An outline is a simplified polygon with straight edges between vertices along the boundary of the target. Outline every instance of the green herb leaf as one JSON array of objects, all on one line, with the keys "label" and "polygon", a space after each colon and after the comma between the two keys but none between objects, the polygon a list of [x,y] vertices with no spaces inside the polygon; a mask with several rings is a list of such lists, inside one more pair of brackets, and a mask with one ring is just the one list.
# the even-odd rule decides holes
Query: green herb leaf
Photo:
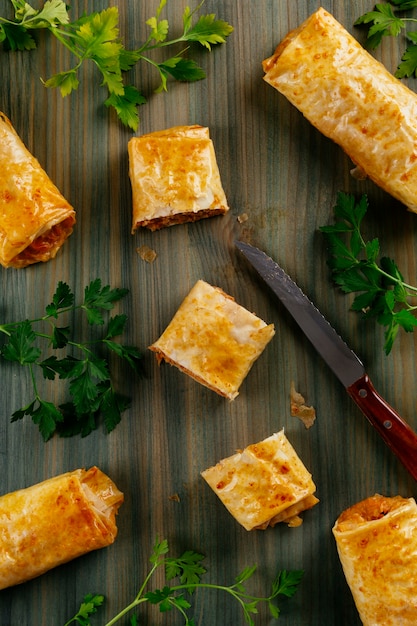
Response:
[{"label": "green herb leaf", "polygon": [[72,307],[74,303],[74,295],[69,287],[65,282],[59,281],[57,288],[53,296],[52,301],[49,305],[46,306],[46,311],[47,315],[52,317],[57,318],[59,311],[69,307]]},{"label": "green herb leaf", "polygon": [[106,339],[110,339],[122,334],[126,325],[127,321],[127,315],[123,314],[124,315],[117,315],[109,319],[106,336],[105,337]]},{"label": "green herb leaf", "polygon": [[60,409],[64,419],[57,426],[57,432],[60,437],[72,437],[76,435],[80,435],[83,438],[87,436],[92,432],[98,428],[98,412],[92,410],[89,412],[81,415],[77,413],[75,405],[71,401],[60,405]]},{"label": "green herb leaf", "polygon": [[[264,597],[257,597],[247,593],[243,585],[256,571],[256,566],[247,567],[237,576],[233,585],[229,586],[201,582],[201,575],[207,572],[201,565],[203,555],[191,550],[185,551],[180,557],[176,558],[166,556],[169,550],[167,540],[160,540],[156,538],[149,560],[152,566],[133,601],[124,608],[104,626],[112,626],[124,618],[131,611],[141,604],[145,602],[158,606],[161,612],[167,612],[174,608],[179,611],[184,621],[185,626],[195,626],[195,621],[186,614],[187,610],[191,608],[190,601],[184,596],[185,591],[191,594],[197,589],[207,589],[224,592],[237,601],[242,609],[245,621],[250,626],[254,626],[254,622],[251,616],[258,614],[258,606],[262,601],[268,606],[271,616],[275,618],[279,617],[279,609],[274,601],[279,594],[290,598],[294,595],[303,575],[302,571],[290,571],[284,570],[278,573],[272,584],[272,592],[270,596]],[[157,569],[164,568],[167,582],[171,581],[175,578],[179,578],[180,584],[165,585],[161,588],[145,591]],[[138,626],[137,616],[132,616],[130,620],[131,626]]]},{"label": "green herb leaf", "polygon": [[187,82],[192,82],[201,80],[205,78],[206,74],[202,68],[194,61],[180,56],[176,56],[158,65],[159,69],[167,74],[169,74],[178,81]]},{"label": "green herb leaf", "polygon": [[[46,315],[35,319],[1,325],[0,330],[7,338],[0,352],[1,358],[29,367],[35,398],[24,407],[15,411],[12,416],[12,422],[17,421],[28,415],[38,427],[45,442],[56,432],[65,437],[80,434],[83,438],[98,427],[100,417],[107,433],[111,432],[121,420],[122,413],[130,406],[130,399],[115,390],[112,383],[109,363],[106,358],[93,352],[92,347],[99,345],[118,355],[138,374],[142,375],[141,363],[142,353],[135,347],[114,343],[113,338],[124,332],[127,322],[127,316],[123,314],[108,317],[106,333],[101,337],[93,336],[90,341],[80,343],[73,340],[71,327],[54,324],[52,320],[66,314],[74,315],[78,311],[84,312],[90,325],[103,325],[108,312],[114,308],[115,304],[128,293],[128,289],[103,287],[100,279],[95,279],[85,288],[83,302],[75,305],[75,297],[67,284],[59,281],[51,303],[45,307]],[[71,401],[62,403],[57,407],[39,396],[34,369],[41,370],[44,379],[53,381],[57,379],[68,382]],[[71,350],[81,352],[82,358],[67,353],[60,359],[54,354],[43,354],[37,343],[43,342],[52,350]],[[37,324],[48,325],[52,326],[50,333],[35,329]]]},{"label": "green herb leaf", "polygon": [[239,585],[243,585],[241,584],[246,581],[253,576],[258,566],[254,565],[252,566],[247,567],[235,578],[235,582]]},{"label": "green herb leaf", "polygon": [[282,570],[275,579],[272,584],[272,591],[274,597],[278,595],[283,595],[290,598],[294,595],[298,588],[304,574],[303,570],[294,570],[292,571]]},{"label": "green herb leaf", "polygon": [[61,413],[57,407],[53,403],[44,401],[39,399],[37,408],[31,411],[32,421],[39,426],[39,430],[45,442],[49,440],[55,432],[57,423],[61,422],[63,418]]},{"label": "green herb leaf", "polygon": [[367,198],[363,195],[357,203],[352,195],[339,193],[334,211],[336,222],[333,226],[324,226],[320,228],[326,237],[329,255],[328,263],[333,281],[345,293],[357,293],[351,305],[353,311],[360,312],[367,318],[374,317],[379,325],[385,326],[385,340],[384,347],[386,354],[390,354],[395,339],[400,328],[411,333],[417,324],[417,320],[413,313],[416,308],[417,288],[406,283],[396,263],[390,258],[383,256],[378,260],[380,253],[380,244],[378,239],[364,240],[361,230],[361,225],[368,206]]},{"label": "green herb leaf", "polygon": [[126,295],[130,291],[127,289],[119,288],[111,289],[109,285],[102,287],[101,279],[95,279],[85,288],[84,297],[84,301],[82,308],[86,311],[88,322],[91,324],[100,325],[104,324],[104,319],[101,310],[110,310],[114,307],[114,303],[118,301]]},{"label": "green herb leaf", "polygon": [[417,45],[413,44],[408,46],[405,52],[401,58],[401,60],[395,73],[395,76],[400,79],[406,77],[417,76]]},{"label": "green herb leaf", "polygon": [[79,85],[79,79],[78,81],[76,70],[69,70],[67,71],[59,72],[43,82],[46,88],[59,88],[62,97],[68,96],[74,91],[78,89]]},{"label": "green herb leaf", "polygon": [[195,25],[185,32],[183,40],[188,41],[194,41],[199,43],[204,46],[209,50],[211,50],[211,45],[223,43],[226,41],[226,37],[230,35],[233,31],[233,26],[222,20],[217,20],[214,14],[210,14],[201,16],[200,17]]},{"label": "green herb leaf", "polygon": [[172,605],[168,602],[167,603],[168,598],[173,594],[172,590],[167,585],[162,589],[157,589],[154,591],[145,593],[145,598],[152,604],[159,604],[161,612],[172,609]]},{"label": "green herb leaf", "polygon": [[70,326],[64,327],[53,327],[53,333],[51,339],[51,344],[54,349],[60,349],[65,347],[68,343],[70,335]]},{"label": "green herb leaf", "polygon": [[42,8],[40,9],[34,9],[27,1],[17,2],[13,2],[15,9],[15,17],[20,20],[24,24],[26,28],[37,29],[49,28],[68,23],[69,19],[66,6],[64,0],[46,0]]},{"label": "green herb leaf", "polygon": [[146,99],[135,87],[129,86],[125,86],[122,95],[113,93],[106,99],[105,104],[106,106],[114,108],[119,118],[123,124],[129,127],[134,131],[138,130],[139,118],[137,111],[137,106],[144,104],[148,101]]},{"label": "green herb leaf", "polygon": [[90,616],[96,613],[98,608],[101,607],[104,601],[104,596],[96,594],[88,594],[84,597],[77,614],[67,622],[66,622],[64,626],[68,626],[75,622],[82,626],[91,626],[91,623],[89,619]]},{"label": "green herb leaf", "polygon": [[151,555],[149,559],[151,563],[158,566],[160,562],[164,555],[168,553],[169,549],[167,540],[165,539],[160,541],[157,537],[153,546]]},{"label": "green herb leaf", "polygon": [[403,15],[400,17],[395,13],[399,12],[403,13],[417,6],[417,0],[391,0],[390,3],[375,5],[375,10],[368,12],[361,16],[355,21],[354,25],[361,25],[365,24],[369,27],[366,42],[366,46],[371,49],[376,49],[381,43],[383,38],[387,36],[397,37],[403,33],[407,39],[411,41],[412,45],[408,46],[399,63],[395,75],[398,78],[410,77],[417,74],[417,34],[416,32],[407,32],[407,28],[408,24],[417,22],[416,17],[408,17]]},{"label": "green herb leaf", "polygon": [[157,21],[159,20],[155,16],[148,19],[145,23],[151,28],[150,37],[151,39],[157,42],[164,42],[168,34],[169,25],[167,20],[163,20]]},{"label": "green herb leaf", "polygon": [[109,433],[120,423],[122,414],[131,404],[130,399],[114,391],[109,380],[103,383],[98,385],[100,402],[100,410],[103,417],[105,427],[107,432]]},{"label": "green herb leaf", "polygon": [[168,557],[165,560],[165,567],[167,580],[171,580],[176,577],[179,577],[182,584],[189,585],[194,585],[199,583],[202,575],[206,573],[206,569],[201,565],[201,561],[204,559],[204,555],[199,554],[193,551],[185,551],[181,557],[175,559]]},{"label": "green herb leaf", "polygon": [[36,339],[36,335],[33,330],[31,322],[27,320],[17,326],[11,333],[7,342],[2,349],[2,356],[9,361],[15,361],[23,365],[35,363],[41,354],[41,350],[33,345]]},{"label": "green herb leaf", "polygon": [[78,20],[70,21],[69,8],[63,0],[46,0],[41,9],[36,9],[24,0],[11,0],[15,10],[15,19],[11,20],[0,16],[0,42],[12,50],[30,50],[36,48],[36,42],[32,35],[33,30],[46,30],[74,56],[76,63],[72,68],[62,70],[43,81],[46,87],[59,89],[63,98],[79,88],[78,73],[84,62],[92,61],[100,72],[103,86],[108,94],[104,102],[106,106],[114,109],[120,121],[135,132],[139,124],[138,107],[146,103],[146,99],[134,85],[124,85],[124,73],[141,61],[151,64],[159,71],[161,79],[160,90],[167,90],[167,75],[177,80],[190,82],[204,78],[206,73],[191,60],[177,59],[182,55],[172,56],[158,64],[150,55],[153,50],[175,45],[182,41],[198,42],[210,51],[212,45],[224,43],[233,30],[232,26],[210,14],[201,16],[193,26],[193,17],[203,4],[203,0],[193,12],[187,7],[183,14],[183,31],[180,36],[169,40],[170,24],[161,14],[167,2],[161,0],[154,15],[145,21],[150,29],[149,37],[138,50],[130,50],[126,48],[119,33],[119,15],[117,7],[110,7],[101,11],[83,15]]},{"label": "green herb leaf", "polygon": [[391,4],[392,4],[396,6],[398,10],[403,11],[404,11],[417,7],[417,0],[391,0]]},{"label": "green herb leaf", "polygon": [[4,23],[0,24],[0,43],[4,42],[7,48],[13,51],[28,51],[36,48],[36,42],[32,35],[22,26],[16,24]]}]

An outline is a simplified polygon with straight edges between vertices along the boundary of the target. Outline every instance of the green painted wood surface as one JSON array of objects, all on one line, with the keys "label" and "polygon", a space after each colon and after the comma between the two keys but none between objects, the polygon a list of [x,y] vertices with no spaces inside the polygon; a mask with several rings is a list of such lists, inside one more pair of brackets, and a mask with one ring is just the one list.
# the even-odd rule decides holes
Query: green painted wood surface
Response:
[{"label": "green painted wood surface", "polygon": [[[416,428],[416,337],[402,335],[389,358],[384,355],[382,330],[349,312],[349,299],[336,291],[329,281],[324,244],[317,228],[332,220],[332,209],[338,190],[369,194],[370,208],[366,221],[370,236],[379,236],[385,254],[394,258],[411,283],[417,283],[415,252],[417,218],[370,183],[355,181],[349,174],[351,164],[341,150],[315,131],[289,103],[262,80],[261,61],[270,55],[282,37],[320,6],[317,1],[251,0],[207,0],[202,9],[230,22],[236,28],[226,45],[194,54],[207,71],[207,80],[191,85],[170,83],[168,93],[151,95],[157,79],[149,68],[137,66],[131,77],[150,99],[141,109],[140,133],[182,124],[201,124],[210,127],[223,183],[231,208],[228,216],[131,236],[131,191],[128,176],[127,143],[131,135],[102,104],[105,95],[93,66],[85,69],[79,91],[63,100],[59,93],[45,89],[40,81],[71,62],[49,37],[40,36],[38,50],[27,53],[0,52],[0,109],[9,116],[21,137],[77,211],[77,229],[54,261],[22,270],[0,270],[1,322],[36,316],[51,297],[59,279],[80,292],[92,278],[131,290],[117,311],[130,315],[124,341],[144,349],[147,378],[139,381],[115,361],[114,374],[119,390],[132,395],[132,406],[111,436],[100,429],[85,439],[57,439],[44,443],[31,420],[10,424],[10,416],[28,397],[31,385],[23,370],[1,362],[0,489],[3,494],[71,469],[96,464],[110,475],[126,495],[118,518],[119,535],[114,546],[86,556],[19,587],[0,592],[0,626],[60,626],[75,613],[85,592],[105,593],[106,604],[93,623],[102,624],[133,598],[148,568],[148,559],[155,536],[168,538],[174,555],[191,548],[206,554],[207,581],[229,584],[246,565],[259,564],[253,592],[263,594],[277,569],[305,569],[305,577],[295,598],[281,603],[281,617],[277,623],[261,611],[256,618],[257,626],[354,626],[360,622],[339,564],[331,529],[341,510],[372,494],[416,496],[416,486],[372,429],[294,324],[234,252],[233,239],[242,235],[274,256],[299,283],[364,361],[377,389]],[[191,287],[200,278],[221,287],[241,304],[276,325],[277,335],[250,372],[237,399],[231,404],[167,365],[159,367],[147,346],[158,337]],[[320,504],[305,515],[303,526],[293,529],[282,526],[262,532],[248,533],[233,520],[201,478],[199,472],[237,449],[263,439],[282,427],[314,477]],[[211,592],[197,593],[193,599],[195,623],[200,626],[244,626],[240,609],[230,598]],[[111,1],[119,7],[121,34],[127,46],[134,47],[146,38],[145,20],[153,14],[156,1]],[[365,34],[352,26],[355,18],[372,7],[370,1],[323,1],[322,5],[362,41]],[[317,410],[317,422],[309,431],[289,413],[290,381]],[[176,626],[182,624],[179,614],[139,610],[139,624]],[[393,72],[402,50],[401,42],[386,42],[377,55]],[[185,0],[170,0],[166,9],[173,31],[179,29]],[[159,255],[152,265],[141,260],[135,249],[146,243]],[[99,0],[74,3],[74,10],[100,10],[109,4]],[[40,382],[42,392],[57,403],[64,400],[50,383]],[[0,1],[2,15],[11,13],[8,1]],[[248,220],[240,223],[238,217],[246,213]]]}]

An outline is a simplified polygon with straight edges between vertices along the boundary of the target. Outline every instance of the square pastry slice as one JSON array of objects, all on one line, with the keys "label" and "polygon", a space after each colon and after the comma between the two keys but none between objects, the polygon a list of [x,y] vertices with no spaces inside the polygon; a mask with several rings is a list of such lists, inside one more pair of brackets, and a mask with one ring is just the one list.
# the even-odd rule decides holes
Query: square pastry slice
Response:
[{"label": "square pastry slice", "polygon": [[129,176],[131,181],[133,210],[132,233],[139,227],[146,227],[153,231],[170,225],[193,221],[225,213],[229,209],[222,185],[213,145],[208,128],[197,125],[191,126],[179,126],[134,137],[128,142],[129,168]]},{"label": "square pastry slice", "polygon": [[251,445],[202,472],[202,476],[236,520],[247,530],[263,529],[284,521],[290,526],[297,526],[303,523],[299,515],[302,511],[312,508],[319,501],[314,495],[316,488],[311,476],[285,435],[283,430],[256,444]]},{"label": "square pastry slice", "polygon": [[275,333],[273,324],[268,325],[255,315],[236,303],[234,299],[219,288],[211,286],[203,280],[199,280],[182,303],[168,326],[159,339],[148,348],[157,354],[159,363],[163,360],[177,367],[197,381],[232,401],[238,394],[238,389],[255,361],[260,355]]}]

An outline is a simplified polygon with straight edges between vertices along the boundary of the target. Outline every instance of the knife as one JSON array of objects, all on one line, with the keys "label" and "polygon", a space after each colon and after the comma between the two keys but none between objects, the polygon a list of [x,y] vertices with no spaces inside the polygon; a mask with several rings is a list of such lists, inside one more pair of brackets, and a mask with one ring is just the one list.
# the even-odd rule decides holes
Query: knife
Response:
[{"label": "knife", "polygon": [[392,407],[378,394],[365,370],[364,366],[358,357],[347,345],[315,306],[279,265],[264,252],[247,243],[236,241],[236,246],[279,299],[295,320],[315,348],[337,377],[368,420],[415,480],[417,480],[417,435]]}]

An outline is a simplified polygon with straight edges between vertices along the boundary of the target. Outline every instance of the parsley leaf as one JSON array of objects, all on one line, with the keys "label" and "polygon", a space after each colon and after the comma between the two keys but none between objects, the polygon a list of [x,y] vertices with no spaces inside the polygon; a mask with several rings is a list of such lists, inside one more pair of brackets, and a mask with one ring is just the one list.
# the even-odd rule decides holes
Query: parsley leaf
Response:
[{"label": "parsley leaf", "polygon": [[193,27],[187,28],[190,23],[189,19],[192,15],[187,7],[184,16],[184,21],[187,25],[184,31],[183,41],[194,41],[199,43],[204,46],[210,51],[213,44],[225,43],[226,39],[225,38],[234,30],[229,24],[222,20],[216,20],[215,15],[212,14],[201,16]]},{"label": "parsley leaf", "polygon": [[52,301],[49,305],[46,306],[46,311],[47,315],[57,318],[59,311],[73,306],[74,300],[74,296],[69,287],[65,282],[59,281],[57,288],[53,296]]},{"label": "parsley leaf", "polygon": [[108,107],[113,107],[122,123],[136,131],[138,129],[139,118],[136,106],[144,104],[148,101],[146,99],[134,86],[125,86],[124,91],[122,95],[113,93],[105,100],[105,105]]},{"label": "parsley leaf", "polygon": [[409,32],[406,38],[415,43],[409,45],[404,53],[401,58],[401,62],[398,66],[395,76],[398,78],[402,78],[406,77],[417,76],[417,33],[413,33]]},{"label": "parsley leaf", "polygon": [[[242,609],[245,621],[250,626],[255,626],[252,616],[258,613],[258,604],[265,603],[268,607],[272,618],[278,618],[280,611],[274,600],[280,595],[290,598],[295,594],[304,573],[298,570],[290,571],[284,570],[278,573],[272,583],[270,595],[265,597],[257,597],[248,592],[244,585],[254,574],[257,566],[246,567],[236,578],[234,584],[227,586],[211,583],[206,583],[201,580],[202,576],[208,572],[200,563],[205,557],[197,552],[190,550],[183,552],[181,556],[177,558],[168,556],[169,548],[167,540],[160,540],[156,538],[149,561],[151,566],[134,600],[109,621],[104,626],[113,626],[140,605],[147,602],[159,607],[160,612],[166,612],[175,609],[180,613],[184,621],[185,626],[195,626],[194,620],[188,616],[187,612],[191,607],[190,601],[185,596],[185,592],[191,596],[196,589],[224,592],[236,600]],[[160,588],[146,591],[155,572],[161,568],[165,570],[166,583]],[[139,622],[134,614],[130,620],[131,626],[137,626]],[[177,584],[167,584],[175,579],[179,579]]]},{"label": "parsley leaf", "polygon": [[387,36],[397,37],[403,33],[406,39],[412,43],[407,47],[398,64],[395,76],[398,78],[417,76],[417,32],[413,31],[407,32],[407,28],[408,24],[417,22],[417,18],[404,16],[398,17],[397,12],[405,12],[417,7],[417,0],[391,0],[391,3],[381,4],[376,4],[374,10],[366,13],[359,17],[354,23],[355,26],[366,25],[369,27],[366,41],[366,46],[370,49],[376,49],[381,43],[383,38]]},{"label": "parsley leaf", "polygon": [[395,262],[386,256],[380,257],[380,244],[377,238],[366,242],[361,232],[362,222],[368,208],[367,196],[363,195],[357,203],[354,196],[339,192],[334,210],[336,221],[335,225],[323,226],[319,229],[326,237],[328,248],[328,263],[333,281],[346,294],[356,294],[351,305],[352,310],[360,313],[367,318],[374,318],[377,323],[385,327],[385,338],[384,347],[386,355],[391,352],[395,338],[401,328],[406,332],[412,332],[417,325],[417,319],[414,315],[417,305],[412,303],[417,297],[417,287],[407,284]]},{"label": "parsley leaf", "polygon": [[[178,81],[186,81],[190,82],[204,79],[206,75],[203,69],[193,60],[184,58],[180,56],[175,56],[159,64],[159,68],[161,72],[165,77],[169,74]],[[166,79],[163,86],[166,91]]]},{"label": "parsley leaf", "polygon": [[189,585],[198,584],[200,578],[207,570],[201,565],[201,561],[204,559],[204,555],[191,551],[185,551],[180,558],[171,558],[167,557],[165,560],[165,568],[167,580],[171,580],[176,577],[179,577],[182,584]]},{"label": "parsley leaf", "polygon": [[33,363],[40,357],[40,349],[33,345],[36,339],[36,335],[33,330],[31,322],[26,320],[20,324],[10,333],[8,341],[2,351],[2,356],[6,359],[12,361],[16,361],[21,365],[25,365]]},{"label": "parsley leaf", "polygon": [[101,86],[107,90],[108,96],[103,103],[114,110],[122,123],[134,131],[138,130],[139,120],[138,107],[148,102],[137,87],[124,83],[124,73],[131,69],[140,61],[147,62],[156,68],[161,78],[161,84],[157,91],[167,90],[167,78],[169,74],[174,80],[191,82],[205,78],[205,73],[194,61],[181,58],[186,50],[159,63],[153,59],[151,54],[154,49],[175,45],[184,41],[198,43],[210,51],[213,44],[223,44],[234,29],[226,21],[216,19],[213,14],[200,16],[193,24],[194,15],[202,7],[203,0],[193,12],[186,6],[182,17],[183,31],[179,37],[168,39],[170,28],[168,20],[160,16],[168,0],[160,0],[154,15],[145,21],[150,30],[147,40],[139,49],[131,50],[125,47],[119,32],[119,17],[118,8],[113,6],[101,11],[82,15],[78,20],[70,21],[69,10],[64,0],[46,0],[41,9],[36,9],[24,0],[11,0],[15,13],[13,21],[0,16],[0,43],[10,50],[30,50],[37,47],[32,32],[42,29],[49,31],[76,59],[74,67],[60,71],[43,81],[46,88],[58,88],[63,98],[79,88],[78,73],[84,62],[91,61],[96,65],[102,77]]},{"label": "parsley leaf", "polygon": [[[33,399],[22,408],[15,411],[12,416],[12,423],[28,415],[38,427],[45,442],[56,433],[66,437],[78,434],[84,437],[97,428],[101,417],[107,433],[111,432],[121,420],[121,415],[130,405],[130,399],[125,397],[114,389],[111,378],[109,361],[104,357],[93,352],[92,348],[99,344],[126,362],[139,376],[143,375],[141,364],[142,353],[135,346],[125,346],[114,341],[125,329],[128,316],[120,314],[108,318],[106,332],[100,337],[92,336],[90,341],[81,343],[72,339],[71,325],[57,325],[56,320],[66,314],[73,315],[78,312],[85,315],[89,326],[104,326],[105,318],[117,302],[127,295],[128,289],[104,287],[99,279],[95,279],[85,288],[83,301],[76,305],[74,294],[66,283],[59,281],[51,302],[45,308],[45,315],[34,319],[0,325],[0,333],[6,337],[4,344],[0,347],[0,357],[7,361],[16,363],[29,368],[34,394]],[[70,399],[57,407],[40,396],[34,372],[38,369],[42,372],[43,378],[50,381],[67,380]],[[69,353],[60,358],[55,354],[44,355],[38,344],[45,341],[52,351],[65,349],[81,353],[81,357]],[[48,333],[42,328],[48,324],[50,328]]]},{"label": "parsley leaf", "polygon": [[32,50],[36,48],[36,42],[32,35],[24,27],[17,24],[3,23],[0,22],[0,43],[4,43],[7,50],[17,51]]},{"label": "parsley leaf", "polygon": [[96,594],[87,594],[83,599],[79,609],[75,616],[66,622],[64,626],[68,626],[73,623],[77,623],[82,626],[90,626],[91,624],[89,619],[90,615],[95,614],[98,608],[103,604],[104,600],[104,596]]}]

